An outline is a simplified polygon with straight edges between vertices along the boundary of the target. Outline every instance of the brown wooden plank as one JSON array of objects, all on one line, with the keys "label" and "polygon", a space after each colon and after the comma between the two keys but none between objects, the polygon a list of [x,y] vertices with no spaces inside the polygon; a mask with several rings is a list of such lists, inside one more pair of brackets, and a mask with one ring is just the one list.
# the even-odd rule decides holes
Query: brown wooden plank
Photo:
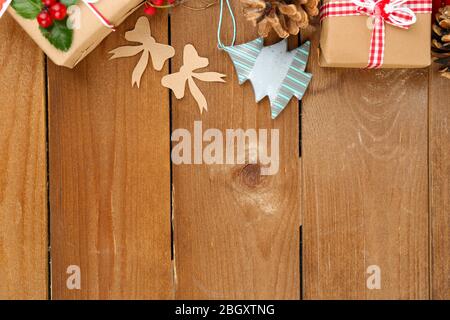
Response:
[{"label": "brown wooden plank", "polygon": [[430,76],[430,100],[429,104],[430,112],[429,134],[430,144],[430,183],[431,227],[431,269],[432,289],[431,293],[433,299],[450,299],[450,240],[449,236],[450,232],[450,203],[449,199],[450,193],[450,135],[449,131],[450,113],[449,107],[450,103],[450,97],[448,93],[450,86],[450,81],[440,77],[435,66],[431,69]]},{"label": "brown wooden plank", "polygon": [[[227,74],[226,84],[196,82],[209,102],[209,110],[201,115],[195,102],[188,92],[183,100],[173,99],[172,113],[173,129],[185,128],[193,135],[194,121],[202,121],[203,132],[211,128],[220,129],[224,136],[226,129],[280,129],[280,168],[278,174],[271,176],[260,176],[260,164],[228,165],[173,165],[175,259],[176,271],[176,298],[213,298],[298,299],[300,294],[299,256],[300,190],[298,147],[298,103],[292,102],[275,121],[271,121],[268,101],[256,105],[252,88],[249,82],[240,87],[233,66],[227,54],[217,49],[216,31],[219,14],[219,5],[204,11],[191,11],[181,7],[176,9],[171,19],[172,43],[177,51],[172,69],[176,71],[181,67],[183,47],[188,43],[193,43],[201,56],[210,58],[210,65],[207,70]],[[238,21],[238,44],[255,39],[257,30],[243,19],[238,1],[232,1]],[[224,41],[231,39],[232,30],[229,16],[225,14],[223,30]]]},{"label": "brown wooden plank", "polygon": [[[368,299],[383,298],[428,298],[428,209],[427,156],[427,70],[380,70],[374,71],[319,68],[316,55],[312,55],[311,68],[314,75],[312,86],[304,102],[303,131],[303,190],[305,297],[309,299],[350,298]],[[381,270],[381,289],[370,290],[366,287],[367,267],[377,265]],[[314,40],[313,53],[318,46]]]},{"label": "brown wooden plank", "polygon": [[17,24],[6,14],[0,21],[0,112],[1,116],[0,127],[0,269],[0,299],[45,299],[47,295],[48,250],[47,237],[46,138],[44,57],[40,50]]},{"label": "brown wooden plank", "polygon": [[[73,70],[61,68],[49,63],[50,119],[50,176],[52,267],[52,291],[54,299],[95,298],[139,299],[150,298],[168,298],[173,295],[172,284],[170,226],[170,159],[169,104],[167,91],[160,88],[160,77],[168,72],[167,64],[162,72],[156,72],[150,67],[144,74],[140,89],[131,88],[131,73],[139,58],[109,61],[107,52],[126,42],[123,36],[125,31],[133,28],[141,11],[131,17],[113,34],[106,39],[89,57]],[[167,15],[160,14],[151,19],[152,33],[159,42],[167,42]],[[68,290],[66,286],[68,265],[78,265],[81,269],[81,290]]]}]

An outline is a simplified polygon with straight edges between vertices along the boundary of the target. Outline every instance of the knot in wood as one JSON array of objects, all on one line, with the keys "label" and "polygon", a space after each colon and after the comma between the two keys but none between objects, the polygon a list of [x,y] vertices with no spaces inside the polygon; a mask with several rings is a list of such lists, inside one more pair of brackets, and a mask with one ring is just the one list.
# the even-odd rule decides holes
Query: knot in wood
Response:
[{"label": "knot in wood", "polygon": [[248,164],[244,166],[241,170],[239,174],[240,178],[242,181],[242,183],[249,187],[255,187],[261,184],[262,181],[261,168],[260,164],[256,163],[258,164]]}]

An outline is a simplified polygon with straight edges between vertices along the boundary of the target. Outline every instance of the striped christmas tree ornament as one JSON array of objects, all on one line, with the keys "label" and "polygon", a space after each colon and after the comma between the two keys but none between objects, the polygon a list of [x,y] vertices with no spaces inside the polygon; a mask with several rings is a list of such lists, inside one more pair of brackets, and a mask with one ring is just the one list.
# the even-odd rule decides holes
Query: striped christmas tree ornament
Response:
[{"label": "striped christmas tree ornament", "polygon": [[258,102],[268,95],[270,102],[272,119],[275,119],[284,109],[293,96],[301,100],[310,82],[312,75],[305,70],[308,59],[310,47],[310,43],[306,42],[301,46],[291,51],[287,51],[287,40],[285,39],[271,46],[264,46],[263,42],[263,38],[258,38],[250,42],[240,45],[224,46],[221,48],[228,53],[233,62],[240,85],[249,79],[254,89],[256,102]]}]

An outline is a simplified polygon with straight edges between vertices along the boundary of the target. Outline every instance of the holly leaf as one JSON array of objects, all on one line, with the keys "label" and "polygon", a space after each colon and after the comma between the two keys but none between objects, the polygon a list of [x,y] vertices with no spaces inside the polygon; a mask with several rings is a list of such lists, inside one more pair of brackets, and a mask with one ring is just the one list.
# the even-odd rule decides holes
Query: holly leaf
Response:
[{"label": "holly leaf", "polygon": [[41,0],[13,0],[11,4],[11,6],[16,10],[17,14],[26,19],[35,19],[37,16],[41,11],[43,7]]},{"label": "holly leaf", "polygon": [[72,42],[73,35],[73,31],[67,27],[67,18],[61,21],[57,21],[55,20],[53,25],[47,29],[40,27],[39,28],[41,32],[48,41],[55,47],[60,50],[65,52],[69,50],[71,46]]},{"label": "holly leaf", "polygon": [[67,8],[71,6],[76,4],[79,1],[77,0],[60,0],[60,3],[64,4]]}]

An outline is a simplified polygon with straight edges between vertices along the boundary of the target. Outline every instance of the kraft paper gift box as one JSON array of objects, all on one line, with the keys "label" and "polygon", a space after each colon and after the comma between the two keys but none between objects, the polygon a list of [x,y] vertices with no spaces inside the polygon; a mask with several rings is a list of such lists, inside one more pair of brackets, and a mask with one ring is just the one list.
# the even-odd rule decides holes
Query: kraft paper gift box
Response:
[{"label": "kraft paper gift box", "polygon": [[[319,65],[323,67],[342,67],[365,68],[368,64],[370,43],[372,30],[369,28],[370,24],[367,15],[349,16],[328,17],[322,20],[321,24],[321,28],[319,52]],[[381,68],[419,68],[431,65],[431,38],[430,34],[431,18],[431,13],[416,13],[417,21],[407,29],[404,29],[385,23],[385,49],[384,62]],[[334,0],[324,0],[323,5],[332,1]]]},{"label": "kraft paper gift box", "polygon": [[[73,30],[73,41],[70,49],[66,52],[57,49],[44,37],[39,29],[36,19],[31,20],[25,19],[18,15],[12,7],[7,10],[12,16],[23,28],[55,64],[67,67],[72,68],[84,58],[101,43],[101,41],[109,35],[113,30],[105,26],[83,2],[79,1],[77,5],[79,6],[80,28]],[[143,3],[143,0],[102,0],[94,4],[102,15],[109,20],[112,25],[117,26],[121,23]]]}]

